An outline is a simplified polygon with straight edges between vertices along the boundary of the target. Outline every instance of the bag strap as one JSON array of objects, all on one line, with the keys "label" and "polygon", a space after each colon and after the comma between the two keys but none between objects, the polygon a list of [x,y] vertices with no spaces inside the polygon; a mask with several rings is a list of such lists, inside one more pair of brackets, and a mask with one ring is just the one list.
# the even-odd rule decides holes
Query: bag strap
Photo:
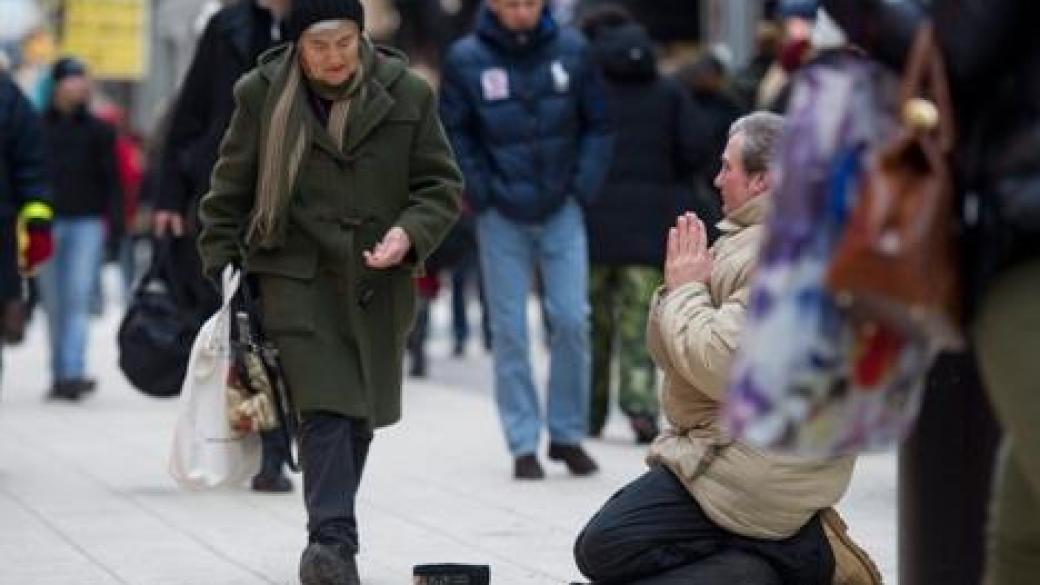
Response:
[{"label": "bag strap", "polygon": [[[927,131],[925,135],[934,136],[941,151],[948,155],[954,147],[955,133],[952,103],[944,59],[937,43],[933,24],[927,22],[918,30],[902,80],[900,92],[900,102],[904,124],[909,127]],[[934,107],[934,113],[926,111]]]},{"label": "bag strap", "polygon": [[134,289],[134,296],[139,297],[145,293],[150,283],[157,280],[161,280],[167,283],[169,282],[167,271],[171,255],[172,254],[170,241],[166,238],[153,237],[151,241],[152,245],[152,256],[147,269],[137,282]]},{"label": "bag strap", "polygon": [[300,473],[299,461],[293,450],[294,441],[299,437],[299,426],[296,416],[296,410],[291,390],[279,356],[273,346],[267,343],[257,299],[247,274],[243,269],[237,292],[237,310],[245,311],[251,324],[251,330],[261,348],[262,360],[275,396],[275,411],[280,423],[279,432],[286,459],[286,464],[293,472]]}]

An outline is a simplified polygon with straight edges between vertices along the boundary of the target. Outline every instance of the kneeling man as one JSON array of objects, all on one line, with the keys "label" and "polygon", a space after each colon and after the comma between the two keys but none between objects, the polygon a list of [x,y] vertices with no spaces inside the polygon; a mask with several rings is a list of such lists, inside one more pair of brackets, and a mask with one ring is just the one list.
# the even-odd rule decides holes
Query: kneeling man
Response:
[{"label": "kneeling man", "polygon": [[650,471],[620,491],[592,519],[577,540],[574,554],[580,570],[597,584],[691,584],[876,585],[882,579],[866,553],[852,542],[833,506],[844,495],[852,475],[854,458],[812,460],[763,452],[726,436],[721,429],[720,412],[730,368],[746,318],[751,277],[762,241],[775,178],[769,167],[784,126],[783,117],[760,111],[734,122],[715,185],[720,190],[726,217],[719,225],[722,235],[709,249],[704,224],[692,213],[680,218],[668,236],[665,285],[652,301],[646,342],[656,363],[666,374],[663,402],[670,428],[653,443],[648,459]]}]

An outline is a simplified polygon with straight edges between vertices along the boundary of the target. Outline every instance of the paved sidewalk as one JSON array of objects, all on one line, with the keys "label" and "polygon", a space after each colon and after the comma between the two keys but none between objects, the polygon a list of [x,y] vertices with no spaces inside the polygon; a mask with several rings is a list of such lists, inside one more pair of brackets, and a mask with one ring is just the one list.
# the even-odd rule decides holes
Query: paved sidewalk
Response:
[{"label": "paved sidewalk", "polygon": [[[295,584],[297,561],[305,539],[299,477],[296,495],[258,496],[244,490],[202,494],[180,492],[164,472],[177,402],[153,400],[136,393],[116,368],[115,330],[119,311],[112,310],[94,329],[89,360],[101,383],[97,395],[76,406],[49,404],[42,400],[48,380],[46,337],[38,322],[23,347],[5,350],[0,419],[0,585],[182,585]],[[588,444],[604,471],[591,479],[571,479],[560,466],[549,464],[547,482],[516,484],[491,400],[491,361],[473,346],[466,361],[449,360],[444,302],[436,311],[430,382],[407,383],[404,423],[377,434],[359,502],[362,539],[361,574],[366,585],[409,584],[412,564],[431,562],[490,563],[495,585],[530,584],[560,585],[580,578],[571,558],[571,544],[580,527],[608,496],[642,471],[643,450],[631,444],[628,431],[616,415],[603,440]],[[863,458],[842,509],[857,538],[875,554],[889,583],[895,583],[895,460],[891,455]]]}]

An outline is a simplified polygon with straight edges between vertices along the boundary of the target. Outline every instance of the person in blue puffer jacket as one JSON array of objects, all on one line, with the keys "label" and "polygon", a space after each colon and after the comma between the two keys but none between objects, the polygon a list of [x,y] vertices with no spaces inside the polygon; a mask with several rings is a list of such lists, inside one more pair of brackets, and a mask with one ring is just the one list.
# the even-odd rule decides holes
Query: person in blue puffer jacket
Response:
[{"label": "person in blue puffer jacket", "polygon": [[479,15],[475,33],[460,40],[449,50],[442,74],[441,114],[465,176],[468,202],[477,217],[478,243],[492,327],[496,397],[509,448],[514,458],[514,477],[537,480],[545,475],[535,455],[541,432],[541,411],[532,378],[527,335],[526,301],[536,265],[541,278],[546,313],[549,321],[551,361],[547,412],[551,459],[562,460],[575,475],[589,475],[598,469],[579,444],[586,433],[590,381],[589,312],[587,292],[588,256],[582,206],[594,201],[605,180],[612,159],[613,141],[601,75],[580,32],[556,24],[543,0],[488,0]]}]

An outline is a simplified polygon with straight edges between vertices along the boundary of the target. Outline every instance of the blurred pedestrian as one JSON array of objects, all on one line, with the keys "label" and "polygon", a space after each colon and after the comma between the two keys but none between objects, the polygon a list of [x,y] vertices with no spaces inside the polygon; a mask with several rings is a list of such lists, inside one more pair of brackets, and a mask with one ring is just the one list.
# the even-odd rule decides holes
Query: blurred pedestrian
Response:
[{"label": "blurred pedestrian", "polygon": [[102,260],[106,239],[118,241],[124,232],[123,195],[116,162],[115,129],[93,115],[89,109],[94,85],[83,62],[66,56],[55,63],[52,72],[54,87],[44,120],[46,146],[54,184],[54,259],[41,270],[39,280],[41,299],[48,316],[51,356],[52,383],[49,398],[73,402],[96,389],[96,381],[86,375],[86,351],[89,337],[90,305],[98,270]]},{"label": "blurred pedestrian", "polygon": [[609,7],[592,12],[583,19],[582,28],[606,77],[606,93],[616,132],[615,158],[601,196],[586,209],[591,269],[589,289],[592,306],[592,391],[589,436],[600,437],[610,410],[611,372],[615,354],[619,363],[618,394],[621,409],[627,416],[638,443],[649,443],[658,434],[659,403],[657,393],[657,371],[644,342],[650,297],[662,282],[663,250],[669,227],[681,211],[697,211],[684,209],[694,184],[694,176],[706,153],[700,116],[678,82],[659,75],[654,45],[645,29],[620,8]]},{"label": "blurred pedestrian", "polygon": [[492,328],[496,401],[509,448],[514,458],[514,476],[519,479],[543,479],[544,471],[536,456],[542,428],[541,410],[532,375],[529,351],[527,300],[536,266],[543,280],[543,301],[551,331],[547,413],[551,459],[563,461],[576,476],[594,473],[598,467],[580,445],[587,431],[590,368],[587,246],[582,206],[591,203],[599,193],[608,170],[613,146],[601,76],[579,32],[556,24],[544,0],[489,0],[479,15],[475,33],[457,42],[449,52],[443,72],[441,109],[467,182],[466,195],[477,220],[479,252]]},{"label": "blurred pedestrian", "polygon": [[[32,275],[53,253],[51,193],[44,147],[45,141],[41,122],[28,99],[5,71],[0,71],[0,336],[0,344],[20,336],[26,318],[23,291],[23,275]],[[26,241],[23,246],[19,246],[19,232],[24,229]]]},{"label": "blurred pedestrian", "polygon": [[[701,140],[706,142],[707,152],[722,152],[728,141],[728,133],[731,126],[745,111],[739,101],[727,91],[728,81],[726,68],[717,56],[709,51],[700,55],[691,63],[681,67],[677,74],[677,79],[686,89],[702,122]],[[724,217],[712,184],[721,169],[721,160],[716,157],[709,157],[696,174],[694,189],[694,201],[699,208],[698,213],[708,228],[710,242],[719,235],[715,225]]]},{"label": "blurred pedestrian", "polygon": [[1040,4],[1026,0],[934,1],[927,10],[916,3],[891,4],[875,0],[853,3],[824,0],[823,5],[854,42],[891,67],[901,71],[918,28],[930,14],[949,74],[958,131],[957,176],[962,201],[964,245],[968,280],[966,291],[973,307],[971,329],[987,393],[1005,433],[998,463],[991,507],[985,581],[986,585],[1022,585],[1035,582],[1040,571],[1040,395],[1035,389],[1040,372],[1034,349],[1040,344],[1040,184],[1040,38],[1031,31],[1040,14]]},{"label": "blurred pedestrian", "polygon": [[[118,263],[123,279],[122,299],[129,299],[137,270],[133,256],[134,243],[142,236],[138,214],[139,210],[139,197],[144,171],[144,153],[138,138],[132,133],[128,125],[125,111],[117,105],[109,103],[96,109],[95,113],[100,119],[114,128],[116,132],[115,146],[117,167],[121,189],[124,199],[122,207],[124,214],[123,224],[126,228],[122,237],[118,240],[109,240],[105,253],[106,260]],[[100,273],[96,287],[100,293]]]},{"label": "blurred pedestrian", "polygon": [[435,94],[428,84],[408,69],[403,54],[374,45],[364,32],[364,11],[358,0],[295,0],[286,23],[286,45],[264,55],[259,66],[235,86],[236,110],[221,147],[210,191],[201,203],[202,232],[198,242],[207,274],[215,280],[228,264],[241,266],[258,282],[263,328],[278,349],[301,421],[300,448],[310,542],[301,559],[300,578],[303,585],[358,585],[356,497],[374,430],[400,420],[404,344],[413,319],[416,299],[413,276],[449,230],[458,213],[462,178],[437,115]]},{"label": "blurred pedestrian", "polygon": [[743,583],[797,585],[880,585],[880,575],[867,553],[853,543],[833,506],[844,495],[853,474],[854,457],[820,460],[766,453],[727,436],[718,418],[729,368],[738,346],[746,316],[751,276],[764,235],[764,225],[776,176],[769,168],[785,121],[774,113],[758,112],[738,120],[732,128],[716,183],[727,218],[719,225],[724,234],[710,248],[704,223],[693,214],[683,214],[668,235],[664,286],[654,295],[646,341],[654,360],[665,372],[664,404],[670,427],[652,445],[648,459],[652,468],[609,500],[579,535],[574,555],[581,572],[597,583]]},{"label": "blurred pedestrian", "polygon": [[736,97],[740,100],[742,106],[746,111],[754,108],[757,98],[758,90],[766,75],[778,58],[781,42],[781,30],[774,22],[768,21],[759,22],[756,32],[756,51],[750,62],[735,75],[731,84]]},{"label": "blurred pedestrian", "polygon": [[[199,229],[197,215],[198,200],[210,189],[210,176],[217,159],[219,144],[231,120],[235,107],[233,88],[238,79],[255,66],[260,55],[283,39],[282,24],[292,0],[236,0],[212,16],[205,28],[186,76],[170,114],[168,130],[161,152],[158,198],[155,203],[154,228],[156,236],[177,238],[171,248],[182,281],[177,283],[179,298],[188,299],[192,305],[181,309],[195,315],[199,325],[218,308],[219,296],[211,283],[206,281],[194,242]],[[264,434],[262,469],[252,482],[252,489],[263,492],[287,492],[292,490],[292,483],[283,471],[287,455],[276,431]]]}]

